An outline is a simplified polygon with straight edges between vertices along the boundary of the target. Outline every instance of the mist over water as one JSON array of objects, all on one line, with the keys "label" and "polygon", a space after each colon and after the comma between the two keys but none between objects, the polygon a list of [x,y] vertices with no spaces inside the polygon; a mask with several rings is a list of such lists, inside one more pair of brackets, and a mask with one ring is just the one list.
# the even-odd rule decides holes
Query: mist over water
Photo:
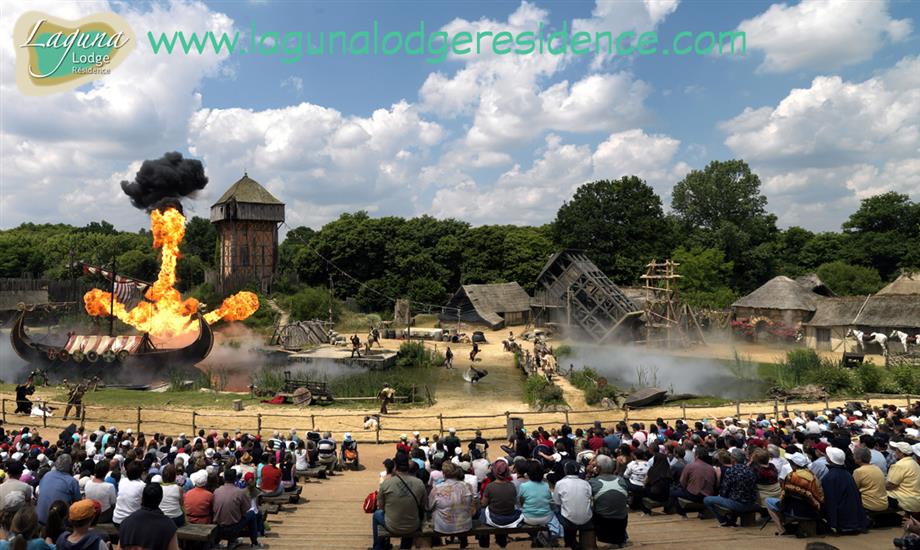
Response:
[{"label": "mist over water", "polygon": [[730,366],[732,362],[700,358],[675,356],[636,346],[602,346],[574,345],[570,356],[562,358],[559,366],[567,369],[571,363],[577,370],[586,366],[593,369],[610,382],[622,388],[654,386],[676,392],[736,399],[762,396],[764,388],[761,382],[750,377],[742,378],[735,374]]}]

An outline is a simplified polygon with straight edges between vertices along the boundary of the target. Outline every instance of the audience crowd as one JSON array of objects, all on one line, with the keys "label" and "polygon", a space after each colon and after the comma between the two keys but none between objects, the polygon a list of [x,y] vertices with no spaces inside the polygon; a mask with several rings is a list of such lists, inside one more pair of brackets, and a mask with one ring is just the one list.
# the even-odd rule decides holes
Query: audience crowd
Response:
[{"label": "audience crowd", "polygon": [[[778,418],[712,419],[690,423],[678,419],[670,424],[659,418],[652,424],[622,422],[606,427],[597,422],[589,429],[571,428],[522,430],[498,449],[491,448],[479,431],[471,441],[461,441],[454,428],[445,436],[402,435],[392,458],[385,460],[372,520],[373,550],[388,549],[389,537],[400,538],[404,549],[417,531],[426,529],[426,518],[437,537],[457,538],[462,549],[468,545],[466,537],[476,524],[492,527],[501,548],[508,544],[500,529],[525,525],[546,526],[533,539],[535,546],[555,546],[561,538],[568,547],[577,549],[588,531],[600,542],[625,546],[630,510],[651,513],[653,508],[685,516],[692,509],[726,527],[737,527],[739,520],[760,512],[766,524],[772,520],[777,535],[810,535],[806,526],[837,535],[859,535],[876,526],[905,526],[905,536],[894,540],[895,547],[920,548],[920,499],[920,402],[906,409],[890,405],[872,408],[854,402],[838,410],[790,412]],[[480,547],[487,547],[490,537],[480,535]]]},{"label": "audience crowd", "polygon": [[[155,549],[178,549],[177,531],[187,524],[216,524],[221,548],[236,548],[238,538],[246,537],[253,548],[260,548],[259,537],[265,534],[265,516],[260,511],[261,500],[296,488],[298,475],[312,468],[333,469],[338,462],[338,445],[330,434],[307,433],[302,439],[295,430],[266,439],[257,435],[199,430],[197,434],[172,437],[157,433],[152,435],[103,426],[95,430],[72,425],[53,436],[48,429],[0,430],[0,550],[46,550],[54,548],[69,550],[106,550],[110,547]],[[357,461],[357,446],[348,434],[342,446],[342,458]],[[115,528],[101,529],[99,524],[113,524]],[[117,537],[105,535],[117,530]]]}]

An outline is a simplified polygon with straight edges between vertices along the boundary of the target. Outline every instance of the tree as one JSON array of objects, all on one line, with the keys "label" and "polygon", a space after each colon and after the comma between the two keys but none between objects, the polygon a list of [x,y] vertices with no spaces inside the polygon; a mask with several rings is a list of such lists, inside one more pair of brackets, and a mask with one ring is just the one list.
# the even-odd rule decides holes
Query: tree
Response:
[{"label": "tree", "polygon": [[862,199],[859,209],[843,224],[844,235],[848,236],[846,252],[849,262],[877,269],[883,279],[888,280],[896,275],[899,267],[912,267],[916,257],[911,255],[920,239],[920,203],[913,203],[907,195],[891,192]]},{"label": "tree", "polygon": [[664,216],[661,200],[646,182],[635,176],[626,176],[616,181],[602,180],[583,185],[577,189],[572,199],[564,203],[557,213],[553,226],[553,238],[560,247],[584,250],[599,268],[616,282],[627,283],[634,282],[642,272],[645,264],[652,258],[664,256],[670,249],[669,225]]},{"label": "tree", "polygon": [[285,304],[293,320],[302,321],[320,319],[324,320],[328,318],[331,303],[333,315],[333,320],[337,320],[341,310],[341,303],[337,300],[331,299],[328,289],[313,287],[304,287],[296,293],[288,297]]},{"label": "tree", "polygon": [[742,290],[750,290],[773,276],[773,270],[762,269],[762,260],[770,256],[769,250],[756,247],[772,241],[776,233],[776,216],[766,212],[767,198],[760,193],[760,180],[743,160],[713,161],[703,170],[693,170],[675,186],[672,197],[672,207],[682,227],[692,244],[708,248],[718,248],[725,251],[726,259],[734,263],[733,287]]},{"label": "tree", "polygon": [[187,221],[185,236],[181,247],[184,254],[197,256],[207,266],[212,267],[216,267],[215,260],[217,248],[218,236],[215,226],[207,219],[196,216]]},{"label": "tree", "polygon": [[733,265],[731,261],[726,261],[724,252],[717,249],[704,249],[700,247],[694,247],[688,250],[681,245],[672,254],[672,259],[680,264],[677,270],[681,277],[678,281],[681,300],[693,306],[720,309],[728,307],[737,296],[730,287]]},{"label": "tree", "polygon": [[864,295],[877,292],[882,286],[882,281],[878,271],[872,268],[854,265],[839,260],[823,264],[817,268],[817,273],[821,280],[837,295]]}]

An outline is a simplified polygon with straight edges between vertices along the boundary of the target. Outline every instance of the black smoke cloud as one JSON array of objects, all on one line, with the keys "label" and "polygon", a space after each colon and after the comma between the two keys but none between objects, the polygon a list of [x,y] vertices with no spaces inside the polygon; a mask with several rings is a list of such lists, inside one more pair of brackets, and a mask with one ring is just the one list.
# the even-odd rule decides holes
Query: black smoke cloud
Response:
[{"label": "black smoke cloud", "polygon": [[134,182],[122,181],[121,186],[123,190],[130,198],[133,206],[148,211],[169,206],[175,207],[181,212],[181,197],[193,196],[208,184],[201,161],[194,159],[185,159],[180,152],[168,152],[158,159],[144,161],[135,176]]}]

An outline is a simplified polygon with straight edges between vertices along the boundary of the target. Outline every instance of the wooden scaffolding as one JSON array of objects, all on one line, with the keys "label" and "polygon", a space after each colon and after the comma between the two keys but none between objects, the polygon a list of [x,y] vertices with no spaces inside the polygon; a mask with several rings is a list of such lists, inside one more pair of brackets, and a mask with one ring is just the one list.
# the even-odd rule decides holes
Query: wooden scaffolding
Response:
[{"label": "wooden scaffolding", "polygon": [[639,278],[644,282],[645,298],[645,341],[647,345],[654,345],[668,347],[685,347],[695,342],[705,342],[701,328],[692,309],[688,305],[680,303],[677,297],[678,281],[681,277],[677,272],[678,263],[668,259],[661,262],[653,260],[646,266],[646,273]]}]

